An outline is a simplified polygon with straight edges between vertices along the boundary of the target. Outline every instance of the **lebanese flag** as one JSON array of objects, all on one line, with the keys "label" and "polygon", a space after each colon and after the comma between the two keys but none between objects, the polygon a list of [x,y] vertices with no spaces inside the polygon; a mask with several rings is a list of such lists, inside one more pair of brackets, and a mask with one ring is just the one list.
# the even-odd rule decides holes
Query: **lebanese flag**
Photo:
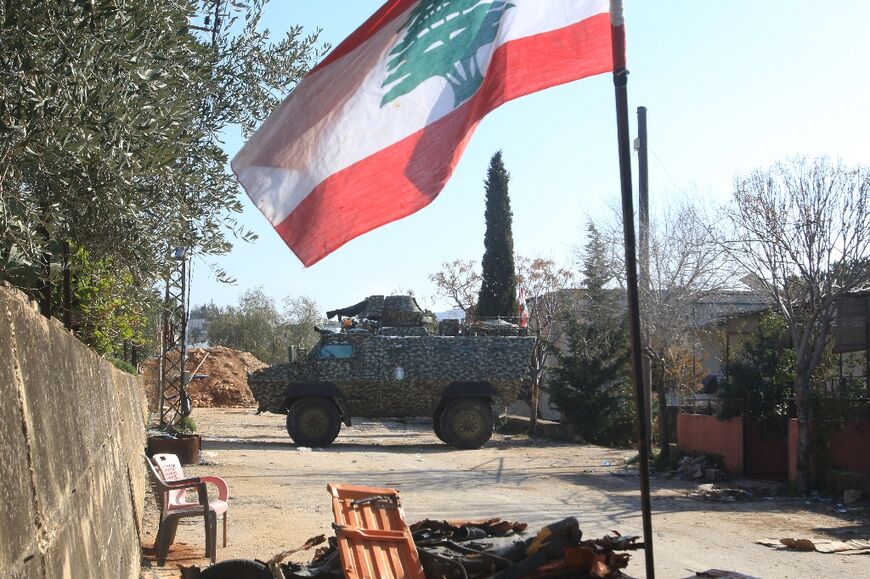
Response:
[{"label": "lebanese flag", "polygon": [[525,289],[521,287],[518,302],[518,310],[519,324],[520,328],[527,328],[529,323],[530,315],[527,306],[526,300]]},{"label": "lebanese flag", "polygon": [[[478,122],[490,111],[512,99],[559,84],[613,70],[609,0],[391,0],[316,66],[272,113],[231,162],[233,170],[250,197],[296,255],[308,267],[355,237],[415,212],[432,202],[446,184]],[[621,30],[621,22],[614,22],[614,31]]]}]

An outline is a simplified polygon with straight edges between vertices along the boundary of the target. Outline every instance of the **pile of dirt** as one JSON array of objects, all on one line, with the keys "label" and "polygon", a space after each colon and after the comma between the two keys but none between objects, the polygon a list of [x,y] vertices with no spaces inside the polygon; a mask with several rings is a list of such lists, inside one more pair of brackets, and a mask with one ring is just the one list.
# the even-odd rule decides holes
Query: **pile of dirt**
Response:
[{"label": "pile of dirt", "polygon": [[[196,372],[204,377],[192,379],[188,387],[188,393],[192,400],[194,407],[243,407],[256,406],[256,402],[247,383],[247,374],[267,366],[250,353],[220,346],[209,348],[197,348],[189,351],[186,367],[187,372],[193,372],[205,357],[205,360]],[[140,369],[144,379],[147,397],[152,408],[157,408],[158,401],[159,359],[155,358],[142,363]]]}]

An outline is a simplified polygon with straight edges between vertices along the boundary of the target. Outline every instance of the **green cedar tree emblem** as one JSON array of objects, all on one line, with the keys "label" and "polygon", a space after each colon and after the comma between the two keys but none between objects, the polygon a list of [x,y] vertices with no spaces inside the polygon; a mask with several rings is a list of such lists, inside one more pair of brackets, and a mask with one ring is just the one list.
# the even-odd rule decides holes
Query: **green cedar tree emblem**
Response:
[{"label": "green cedar tree emblem", "polygon": [[515,6],[504,0],[421,0],[401,29],[406,33],[392,50],[387,63],[387,75],[382,87],[389,87],[381,102],[382,107],[397,98],[409,93],[431,77],[443,77],[453,89],[455,107],[470,98],[482,84],[483,76],[477,57],[477,50],[494,42],[505,12]]}]

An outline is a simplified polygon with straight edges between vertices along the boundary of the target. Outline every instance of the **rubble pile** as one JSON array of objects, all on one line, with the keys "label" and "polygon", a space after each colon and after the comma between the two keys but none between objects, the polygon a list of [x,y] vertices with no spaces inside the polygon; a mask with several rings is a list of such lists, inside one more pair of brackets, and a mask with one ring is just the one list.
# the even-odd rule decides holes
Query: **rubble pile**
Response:
[{"label": "rubble pile", "polygon": [[[188,393],[192,400],[194,407],[245,407],[256,406],[256,402],[247,383],[247,374],[268,366],[248,352],[218,346],[210,348],[197,348],[189,351],[186,368],[188,372],[197,372],[188,387]],[[159,359],[155,358],[142,363],[139,368],[144,378],[146,393],[150,406],[155,409],[158,401]]]},{"label": "rubble pile", "polygon": [[711,484],[703,484],[698,487],[696,494],[697,498],[709,501],[718,502],[733,502],[749,500],[753,499],[753,494],[746,490],[738,488],[732,488]]},{"label": "rubble pile", "polygon": [[684,456],[679,460],[677,469],[674,473],[675,477],[686,480],[698,480],[703,479],[712,482],[722,479],[724,474],[720,468],[718,462],[713,458],[707,455],[702,454],[698,456]]}]

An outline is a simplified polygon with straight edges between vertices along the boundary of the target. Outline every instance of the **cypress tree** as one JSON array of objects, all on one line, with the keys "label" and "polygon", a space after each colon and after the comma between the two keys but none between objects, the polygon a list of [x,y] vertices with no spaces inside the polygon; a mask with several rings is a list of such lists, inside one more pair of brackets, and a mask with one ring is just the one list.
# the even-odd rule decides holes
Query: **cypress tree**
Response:
[{"label": "cypress tree", "polygon": [[486,228],[484,240],[485,251],[482,260],[482,281],[476,313],[480,317],[510,317],[515,314],[516,300],[516,280],[512,232],[512,217],[508,189],[509,175],[504,166],[500,150],[492,156],[485,183],[486,199],[486,208],[485,212]]},{"label": "cypress tree", "polygon": [[583,252],[583,258],[582,269],[588,302],[600,307],[605,307],[607,315],[613,315],[618,298],[613,291],[609,291],[604,287],[614,278],[615,266],[609,256],[608,248],[593,220],[587,220],[587,242]]}]

